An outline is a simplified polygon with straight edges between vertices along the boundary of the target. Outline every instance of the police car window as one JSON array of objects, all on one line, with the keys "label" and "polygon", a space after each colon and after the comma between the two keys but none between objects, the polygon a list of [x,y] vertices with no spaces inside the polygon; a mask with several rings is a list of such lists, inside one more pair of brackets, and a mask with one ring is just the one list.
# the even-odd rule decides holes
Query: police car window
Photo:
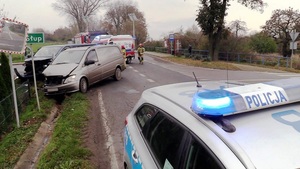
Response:
[{"label": "police car window", "polygon": [[189,146],[187,156],[185,169],[220,169],[224,168],[221,163],[208,149],[207,147],[202,145],[197,139],[193,138],[192,139]]},{"label": "police car window", "polygon": [[136,118],[140,127],[142,128],[144,127],[146,122],[156,114],[156,111],[154,107],[148,105],[144,105],[143,107],[139,109],[139,110],[136,114]]},{"label": "police car window", "polygon": [[170,166],[170,165],[174,168],[178,168],[179,164],[180,150],[180,146],[183,140],[184,134],[185,132],[183,128],[178,124],[171,120],[162,113],[160,112],[156,114],[156,116],[152,119],[151,120],[149,125],[149,129],[146,136],[146,139],[157,161],[162,168],[165,166]]},{"label": "police car window", "polygon": [[98,62],[98,58],[96,53],[95,50],[91,50],[88,54],[87,56],[87,60]]}]

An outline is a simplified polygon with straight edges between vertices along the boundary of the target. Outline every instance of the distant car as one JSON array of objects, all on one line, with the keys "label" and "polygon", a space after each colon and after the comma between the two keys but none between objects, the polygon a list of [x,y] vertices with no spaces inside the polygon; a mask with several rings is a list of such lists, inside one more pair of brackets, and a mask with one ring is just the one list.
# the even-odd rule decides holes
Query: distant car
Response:
[{"label": "distant car", "polygon": [[[72,48],[86,46],[91,46],[96,44],[64,44],[62,45],[49,45],[41,47],[34,55],[34,59],[35,73],[37,77],[39,77],[43,79],[43,75],[42,73],[45,68],[56,58],[58,54],[67,49]],[[26,79],[31,78],[33,77],[32,58],[33,57],[26,57],[25,60],[24,67],[25,65],[24,72],[25,70],[24,75],[21,75],[15,68],[15,72],[18,77],[22,79]]]},{"label": "distant car", "polygon": [[60,53],[57,57],[43,72],[44,76],[45,76],[44,91],[46,95],[51,95],[69,93],[79,91],[83,93],[87,92],[89,86],[102,80],[111,77],[118,81],[122,78],[121,73],[125,69],[124,60],[121,51],[119,47],[115,45],[94,45],[96,46],[84,47],[80,47],[76,48],[68,49]]},{"label": "distant car", "polygon": [[292,78],[253,84],[243,84],[236,82],[221,81],[203,82],[199,85],[195,82],[191,82],[161,86],[145,90],[140,99],[126,119],[124,133],[124,168],[131,169],[154,169],[159,168],[180,169],[267,169],[300,168],[300,78]]}]

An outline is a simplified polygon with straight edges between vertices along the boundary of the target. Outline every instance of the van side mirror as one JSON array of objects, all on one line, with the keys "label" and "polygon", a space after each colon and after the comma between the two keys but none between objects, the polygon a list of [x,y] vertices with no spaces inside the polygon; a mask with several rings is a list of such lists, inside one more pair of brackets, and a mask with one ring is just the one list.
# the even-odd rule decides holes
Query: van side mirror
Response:
[{"label": "van side mirror", "polygon": [[86,65],[94,64],[96,62],[93,60],[87,60],[83,63]]}]

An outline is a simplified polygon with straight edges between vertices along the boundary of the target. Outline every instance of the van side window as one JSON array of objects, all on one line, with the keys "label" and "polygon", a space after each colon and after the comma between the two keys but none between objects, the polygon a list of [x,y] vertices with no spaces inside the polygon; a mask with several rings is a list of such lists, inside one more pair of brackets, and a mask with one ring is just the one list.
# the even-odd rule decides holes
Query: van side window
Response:
[{"label": "van side window", "polygon": [[150,120],[149,128],[146,137],[146,139],[155,157],[158,162],[160,167],[162,168],[165,166],[171,166],[174,168],[178,168],[180,164],[179,165],[181,153],[180,145],[181,146],[183,141],[185,131],[184,130],[181,126],[174,121],[170,119],[164,113],[160,112],[158,112],[154,118]]},{"label": "van side window", "polygon": [[98,62],[98,58],[95,50],[91,50],[90,52],[89,50],[88,56],[87,54],[86,60]]},{"label": "van side window", "polygon": [[186,160],[185,159],[186,163],[185,169],[199,169],[203,168],[208,169],[223,169],[224,167],[221,163],[209,149],[202,143],[197,139],[196,139],[193,137],[191,137],[191,139],[188,150]]}]

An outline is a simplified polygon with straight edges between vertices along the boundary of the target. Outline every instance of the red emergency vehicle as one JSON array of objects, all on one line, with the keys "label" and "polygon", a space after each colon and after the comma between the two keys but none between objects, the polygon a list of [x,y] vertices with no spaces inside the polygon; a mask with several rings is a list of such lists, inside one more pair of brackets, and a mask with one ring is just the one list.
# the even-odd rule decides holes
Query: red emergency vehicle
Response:
[{"label": "red emergency vehicle", "polygon": [[87,32],[83,32],[79,33],[74,36],[74,43],[77,44],[84,44],[91,43],[96,36],[101,35],[108,35],[108,32],[104,31],[89,31]]}]

